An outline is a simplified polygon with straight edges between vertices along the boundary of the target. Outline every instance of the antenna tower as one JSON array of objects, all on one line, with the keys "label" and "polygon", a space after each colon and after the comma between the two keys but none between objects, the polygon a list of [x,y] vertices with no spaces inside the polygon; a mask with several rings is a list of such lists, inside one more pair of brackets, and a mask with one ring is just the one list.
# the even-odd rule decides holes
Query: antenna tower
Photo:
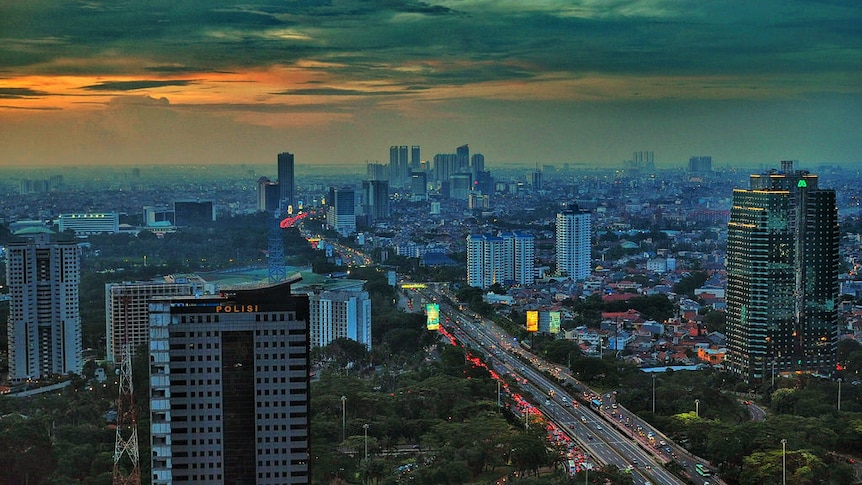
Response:
[{"label": "antenna tower", "polygon": [[129,296],[121,297],[123,317],[124,336],[119,373],[119,389],[115,449],[113,457],[114,462],[113,473],[113,485],[141,485],[137,431],[137,422],[132,383],[132,372],[128,316]]}]

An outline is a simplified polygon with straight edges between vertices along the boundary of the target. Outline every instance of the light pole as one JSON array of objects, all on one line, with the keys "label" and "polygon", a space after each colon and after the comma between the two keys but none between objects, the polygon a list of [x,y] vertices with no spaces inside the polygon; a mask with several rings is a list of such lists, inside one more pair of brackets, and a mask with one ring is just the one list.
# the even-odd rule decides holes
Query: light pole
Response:
[{"label": "light pole", "polygon": [[700,418],[699,417],[699,399],[695,399],[696,409],[696,417]]},{"label": "light pole", "polygon": [[775,361],[773,358],[772,363],[772,374],[771,378],[772,380],[771,385],[773,389],[775,385]]},{"label": "light pole", "polygon": [[368,432],[369,424],[365,423],[367,424],[363,424],[364,433],[365,449],[365,460],[367,463],[368,459]]},{"label": "light pole", "polygon": [[786,445],[787,439],[781,439],[782,449],[782,485],[786,485]]},{"label": "light pole", "polygon": [[655,414],[656,410],[655,395],[656,375],[652,373],[652,413]]},{"label": "light pole", "polygon": [[842,378],[838,378],[837,380],[838,384],[837,403],[837,410],[840,411],[841,409],[841,388]]},{"label": "light pole", "polygon": [[500,408],[501,406],[501,401],[500,403],[501,396],[500,398],[501,392],[501,382],[498,378],[497,383],[497,407]]},{"label": "light pole", "polygon": [[342,408],[342,444],[346,438],[346,403],[347,399],[346,396],[341,396]]}]

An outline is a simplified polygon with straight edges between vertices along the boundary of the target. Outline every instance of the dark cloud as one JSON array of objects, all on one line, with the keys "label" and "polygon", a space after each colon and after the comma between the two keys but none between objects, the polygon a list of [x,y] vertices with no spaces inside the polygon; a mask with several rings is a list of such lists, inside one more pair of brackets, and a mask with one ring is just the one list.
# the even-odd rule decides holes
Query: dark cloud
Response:
[{"label": "dark cloud", "polygon": [[393,95],[402,95],[406,93],[399,91],[367,91],[331,88],[309,88],[305,89],[294,89],[271,93],[277,95],[316,96],[370,96]]},{"label": "dark cloud", "polygon": [[133,81],[121,81],[103,82],[98,84],[83,86],[82,89],[94,91],[131,91],[135,90],[171,86],[186,86],[193,83],[193,81],[183,80],[137,80]]},{"label": "dark cloud", "polygon": [[8,88],[0,87],[0,99],[15,99],[39,97],[49,94],[42,91],[35,90],[28,88]]}]

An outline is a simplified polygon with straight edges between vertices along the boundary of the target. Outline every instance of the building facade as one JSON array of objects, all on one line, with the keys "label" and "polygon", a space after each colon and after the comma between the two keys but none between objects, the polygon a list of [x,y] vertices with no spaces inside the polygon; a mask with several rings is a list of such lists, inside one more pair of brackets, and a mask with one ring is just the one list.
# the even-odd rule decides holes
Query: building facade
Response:
[{"label": "building facade", "polygon": [[368,293],[364,291],[324,291],[309,294],[311,347],[324,347],[337,338],[346,338],[362,344],[370,351],[371,347],[371,300]]},{"label": "building facade", "polygon": [[727,271],[727,356],[725,363],[729,370],[749,382],[761,382],[775,373],[792,372],[830,373],[835,367],[837,350],[839,286],[839,230],[835,191],[818,187],[818,177],[805,171],[793,170],[791,162],[782,162],[782,169],[750,176],[750,189],[735,189],[728,228]]},{"label": "building facade", "polygon": [[129,343],[131,353],[134,357],[141,345],[147,345],[149,341],[149,300],[156,297],[189,296],[206,292],[205,282],[196,276],[168,276],[161,280],[153,281],[111,283],[105,284],[106,336],[106,360],[117,362],[120,356],[125,342]]},{"label": "building facade", "polygon": [[591,272],[591,214],[587,211],[579,209],[575,203],[556,215],[556,253],[557,275],[566,276],[574,280],[581,280],[587,278]]},{"label": "building facade", "polygon": [[59,232],[64,232],[67,230],[71,230],[80,235],[101,234],[115,234],[119,232],[119,214],[114,211],[109,213],[76,213],[60,214],[58,220]]},{"label": "building facade", "polygon": [[55,374],[81,373],[83,365],[82,356],[82,334],[79,307],[80,251],[75,241],[53,240],[50,231],[42,229],[30,229],[17,232],[21,239],[8,243],[6,259],[6,279],[9,290],[8,347],[9,377],[13,383],[42,378]]},{"label": "building facade", "polygon": [[534,264],[535,256],[535,237],[531,234],[517,231],[504,233],[497,235],[468,235],[467,240],[467,285],[486,289],[496,283],[503,284],[532,284],[535,280]]},{"label": "building facade", "polygon": [[308,296],[290,294],[290,286],[298,277],[286,282],[268,287],[194,297],[156,298],[150,304],[150,387],[152,484],[157,485],[180,483],[235,484],[310,484],[309,455],[309,366]]},{"label": "building facade", "polygon": [[327,222],[330,228],[336,231],[344,237],[356,231],[356,216],[357,214],[356,193],[355,189],[348,187],[332,188],[330,197],[331,201],[327,211]]}]

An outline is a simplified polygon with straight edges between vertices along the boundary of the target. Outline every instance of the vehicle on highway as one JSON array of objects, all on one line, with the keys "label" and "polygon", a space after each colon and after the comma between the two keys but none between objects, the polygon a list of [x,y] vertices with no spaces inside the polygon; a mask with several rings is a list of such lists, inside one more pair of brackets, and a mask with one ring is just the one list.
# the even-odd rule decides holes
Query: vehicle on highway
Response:
[{"label": "vehicle on highway", "polygon": [[697,463],[695,466],[695,470],[698,474],[702,476],[707,477],[712,475],[711,471],[704,465],[701,463]]}]

